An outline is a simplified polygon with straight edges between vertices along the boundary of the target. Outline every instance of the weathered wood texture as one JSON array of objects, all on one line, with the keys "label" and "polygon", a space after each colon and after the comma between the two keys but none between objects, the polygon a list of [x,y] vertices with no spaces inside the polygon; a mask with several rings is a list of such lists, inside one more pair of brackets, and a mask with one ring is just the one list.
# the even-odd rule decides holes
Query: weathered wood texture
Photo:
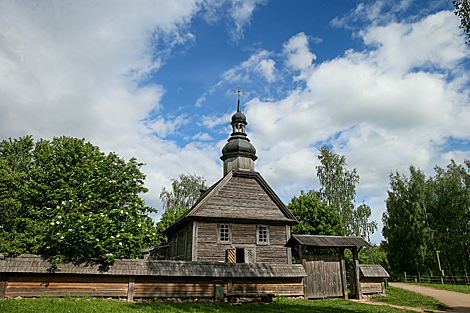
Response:
[{"label": "weathered wood texture", "polygon": [[304,289],[306,298],[318,298],[339,297],[343,296],[342,273],[341,274],[340,260],[339,256],[331,255],[304,255],[302,262],[308,276],[304,280]]},{"label": "weathered wood texture", "polygon": [[304,294],[303,289],[304,289],[302,279],[294,278],[296,279],[264,279],[254,278],[249,280],[245,279],[232,279],[232,293],[273,293],[277,296],[296,296]]},{"label": "weathered wood texture", "polygon": [[173,224],[168,227],[163,233],[168,236],[174,233],[176,228],[181,228],[189,217],[194,218],[241,219],[265,220],[281,222],[290,225],[299,224],[295,217],[261,176],[258,172],[238,171],[234,170],[228,174],[205,191],[191,209],[182,216]]},{"label": "weathered wood texture", "polygon": [[300,264],[256,263],[249,264],[245,263],[205,262],[172,261],[164,260],[150,260],[138,259],[128,260],[124,259],[120,260],[115,260],[114,264],[104,269],[97,263],[76,265],[70,263],[57,265],[56,267],[52,267],[51,263],[43,257],[36,255],[21,255],[17,257],[3,257],[0,253],[0,275],[9,275],[14,273],[33,274],[43,274],[52,273],[61,275],[68,274],[93,274],[107,276],[151,276],[174,277],[244,277],[248,278],[257,277],[264,277],[268,278],[277,277],[302,277],[306,276],[305,271]]},{"label": "weathered wood texture", "polygon": [[232,177],[218,192],[215,196],[210,199],[197,213],[192,216],[207,217],[232,218],[243,218],[263,220],[288,220],[283,213],[257,181],[249,178],[236,177]]},{"label": "weathered wood texture", "polygon": [[[30,275],[16,274],[11,276],[4,297],[13,297],[17,296],[28,297],[53,296],[81,296],[124,297],[131,301],[135,298],[174,297],[210,297],[214,295],[214,278],[169,277],[133,276],[128,277],[122,276],[118,277],[98,275],[78,275],[36,274]],[[302,278],[269,278],[265,279],[239,278],[232,281],[233,292],[244,292],[273,293],[279,296],[294,296],[303,294]],[[224,279],[224,293],[228,292],[228,279]]]},{"label": "weathered wood texture", "polygon": [[0,273],[0,300],[4,298],[6,290],[8,283],[8,276],[6,275],[1,275]]},{"label": "weathered wood texture", "polygon": [[231,223],[231,234],[232,242],[225,244],[218,243],[217,238],[217,230],[218,224],[210,222],[198,222],[197,241],[197,254],[196,258],[198,261],[215,262],[226,262],[226,250],[237,248],[254,248],[257,263],[279,263],[288,264],[288,249],[284,246],[286,242],[286,227],[283,225],[269,225],[269,244],[257,244],[256,240],[257,236],[257,224],[247,224]]},{"label": "weathered wood texture", "polygon": [[17,296],[28,297],[51,296],[102,296],[127,297],[128,292],[129,278],[122,276],[106,276],[80,275],[28,274],[16,274],[10,276],[8,285],[4,297],[13,297]]}]

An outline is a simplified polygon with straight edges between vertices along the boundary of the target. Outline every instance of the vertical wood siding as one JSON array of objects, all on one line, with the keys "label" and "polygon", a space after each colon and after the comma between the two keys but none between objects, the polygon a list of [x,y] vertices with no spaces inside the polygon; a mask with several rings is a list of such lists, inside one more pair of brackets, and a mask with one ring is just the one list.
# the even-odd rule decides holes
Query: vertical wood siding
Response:
[{"label": "vertical wood siding", "polygon": [[302,261],[306,272],[308,276],[304,280],[305,296],[308,298],[317,298],[338,297],[343,296],[341,279],[342,277],[340,267],[340,261],[339,256],[331,255],[306,255]]}]

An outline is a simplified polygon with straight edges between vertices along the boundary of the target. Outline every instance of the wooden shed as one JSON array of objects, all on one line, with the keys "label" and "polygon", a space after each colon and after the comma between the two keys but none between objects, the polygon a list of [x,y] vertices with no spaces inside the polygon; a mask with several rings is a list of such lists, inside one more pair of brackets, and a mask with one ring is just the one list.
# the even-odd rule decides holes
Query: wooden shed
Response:
[{"label": "wooden shed", "polygon": [[[297,235],[299,234],[293,234],[285,246],[297,248],[304,267],[308,276],[304,280],[304,286],[305,298],[316,298],[339,297],[348,298],[346,274],[346,266],[344,256],[344,249],[351,249],[353,256],[353,266],[352,273],[349,280],[359,282],[359,267],[358,252],[363,247],[370,247],[371,245],[361,237],[347,236]],[[332,248],[337,249],[339,255],[317,255],[319,256],[305,255],[304,253],[307,248]],[[351,293],[359,299],[362,299],[362,290],[360,286]]]},{"label": "wooden shed", "polygon": [[[363,294],[381,294],[385,295],[386,292],[385,287],[385,279],[388,279],[390,276],[387,272],[381,265],[371,264],[359,264],[360,280],[360,288]],[[356,288],[356,281],[351,280],[350,288],[353,293]],[[352,273],[352,269],[350,269],[350,276]]]}]

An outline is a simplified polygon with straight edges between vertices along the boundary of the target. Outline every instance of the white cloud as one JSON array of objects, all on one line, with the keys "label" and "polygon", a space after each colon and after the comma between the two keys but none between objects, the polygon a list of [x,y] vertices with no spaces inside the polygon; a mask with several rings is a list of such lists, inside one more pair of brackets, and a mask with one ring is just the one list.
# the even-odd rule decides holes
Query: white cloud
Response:
[{"label": "white cloud", "polygon": [[261,60],[258,65],[258,69],[262,74],[268,82],[272,82],[276,80],[276,78],[274,74],[275,68],[275,61],[271,59],[267,59],[269,60]]},{"label": "white cloud", "polygon": [[[368,49],[361,51],[350,50],[336,59],[325,61],[304,72],[305,88],[295,88],[282,100],[263,101],[256,98],[247,103],[246,114],[251,124],[251,137],[260,157],[260,170],[283,196],[292,194],[291,185],[318,188],[315,171],[317,147],[325,142],[330,144],[337,152],[346,156],[349,168],[357,168],[361,178],[358,195],[372,201],[373,216],[378,222],[384,207],[389,173],[396,169],[406,173],[410,163],[420,167],[430,174],[435,163],[448,164],[451,156],[462,160],[469,153],[460,151],[450,152],[443,156],[441,150],[449,137],[465,140],[470,140],[470,107],[468,103],[468,75],[457,65],[470,55],[451,11],[443,11],[409,23],[396,21],[380,26],[371,25],[360,33]],[[284,44],[286,55],[286,64],[296,69],[307,69],[313,60],[308,54],[306,35],[301,33]],[[378,241],[381,235],[379,231],[372,239]]]},{"label": "white cloud", "polygon": [[212,140],[212,137],[207,133],[201,133],[201,132],[197,134],[192,137],[193,140],[206,141]]},{"label": "white cloud", "polygon": [[284,44],[284,52],[286,55],[286,64],[291,67],[295,70],[304,70],[311,66],[314,59],[316,59],[316,55],[310,52],[308,46],[308,39],[305,33],[299,33],[291,38],[289,41]]}]

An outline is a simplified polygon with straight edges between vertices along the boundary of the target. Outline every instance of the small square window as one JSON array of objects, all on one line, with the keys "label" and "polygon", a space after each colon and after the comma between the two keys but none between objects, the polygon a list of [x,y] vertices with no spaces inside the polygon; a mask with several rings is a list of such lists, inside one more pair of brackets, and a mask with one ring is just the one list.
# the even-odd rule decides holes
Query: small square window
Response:
[{"label": "small square window", "polygon": [[219,242],[222,243],[230,243],[230,224],[220,224],[219,227]]},{"label": "small square window", "polygon": [[257,239],[258,244],[269,244],[269,230],[267,226],[263,226],[259,225],[258,228],[258,235]]}]

